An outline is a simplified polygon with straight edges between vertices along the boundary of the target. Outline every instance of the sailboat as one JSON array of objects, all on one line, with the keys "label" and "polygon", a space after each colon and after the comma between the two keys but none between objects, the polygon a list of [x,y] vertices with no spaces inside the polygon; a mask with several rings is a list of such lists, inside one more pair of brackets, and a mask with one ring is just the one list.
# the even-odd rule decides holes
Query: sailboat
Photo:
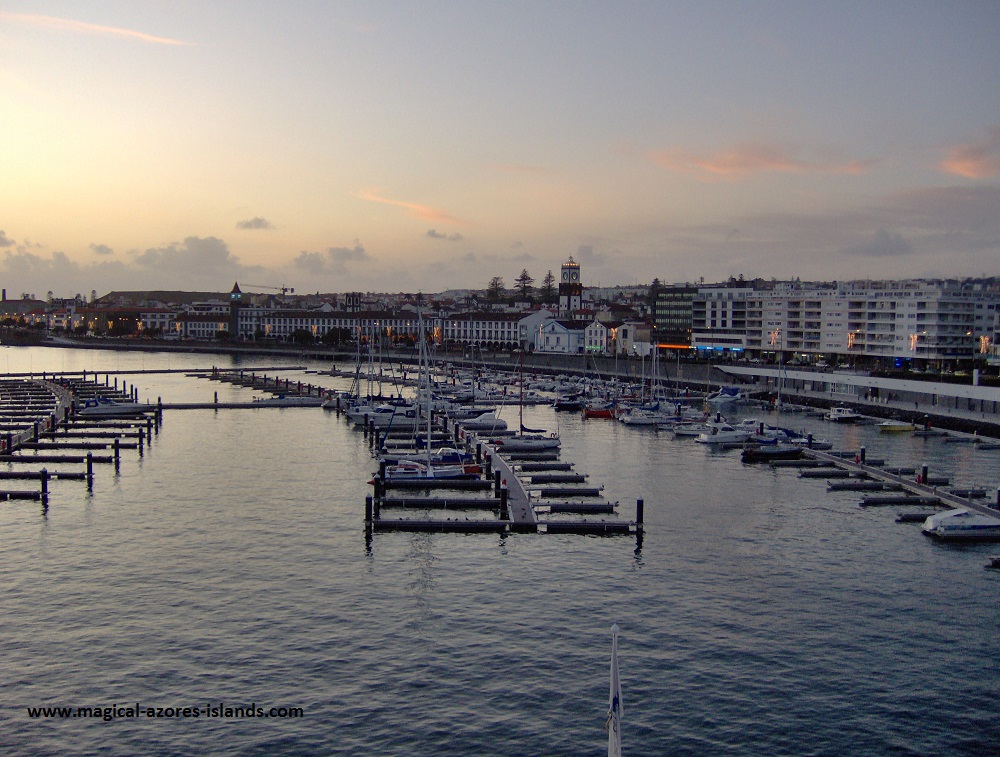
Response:
[{"label": "sailboat", "polygon": [[480,467],[472,463],[458,462],[441,462],[432,452],[432,409],[433,394],[431,384],[430,360],[426,353],[426,348],[422,317],[422,313],[418,313],[420,348],[420,375],[418,391],[426,400],[425,414],[426,418],[426,453],[423,459],[400,459],[394,464],[385,466],[385,476],[386,480],[397,479],[463,479],[478,478],[481,471]]},{"label": "sailboat", "polygon": [[524,385],[523,370],[523,354],[520,365],[520,386],[519,417],[519,431],[516,436],[499,438],[495,442],[503,451],[512,452],[532,452],[558,449],[561,445],[558,433],[546,433],[544,429],[532,429],[525,426],[523,422],[523,389]]},{"label": "sailboat", "polygon": [[617,653],[619,627],[615,623],[612,627],[612,651],[610,675],[609,708],[606,726],[608,734],[608,757],[621,757],[621,722],[623,714],[622,695]]}]

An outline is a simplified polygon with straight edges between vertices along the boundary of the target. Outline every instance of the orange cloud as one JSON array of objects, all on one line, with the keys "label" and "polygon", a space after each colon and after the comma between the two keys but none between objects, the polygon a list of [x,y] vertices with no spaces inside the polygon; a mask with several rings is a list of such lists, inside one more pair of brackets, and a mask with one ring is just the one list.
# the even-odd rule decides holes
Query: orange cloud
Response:
[{"label": "orange cloud", "polygon": [[123,37],[153,44],[170,45],[184,45],[189,44],[182,41],[163,37],[159,37],[141,32],[122,28],[105,26],[84,22],[41,15],[24,14],[0,12],[0,18],[6,21],[28,24],[44,28],[77,33],[94,34]]},{"label": "orange cloud", "polygon": [[409,211],[412,216],[426,220],[442,223],[448,223],[464,225],[465,222],[438,209],[415,203],[385,198],[378,195],[371,191],[366,190],[358,193],[359,198],[373,202],[390,205],[403,208]]},{"label": "orange cloud", "polygon": [[728,149],[705,155],[699,155],[680,150],[664,150],[653,152],[650,157],[654,163],[665,169],[706,178],[736,180],[763,173],[800,173],[860,174],[870,169],[872,161],[821,162],[804,160],[788,149],[762,143],[745,143]]},{"label": "orange cloud", "polygon": [[948,173],[972,179],[991,178],[1000,174],[1000,125],[991,128],[986,138],[980,142],[954,146],[949,150],[946,158],[939,163],[939,168]]}]

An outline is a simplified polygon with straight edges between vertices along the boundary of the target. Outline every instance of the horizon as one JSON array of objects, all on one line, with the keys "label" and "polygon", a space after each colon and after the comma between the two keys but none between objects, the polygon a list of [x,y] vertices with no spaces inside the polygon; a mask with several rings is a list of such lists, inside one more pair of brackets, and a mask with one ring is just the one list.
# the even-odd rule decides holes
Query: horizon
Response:
[{"label": "horizon", "polygon": [[588,288],[637,287],[640,280],[683,281],[800,277],[811,281],[984,278],[1000,274],[1000,48],[995,43],[1000,4],[973,0],[946,5],[894,1],[806,6],[779,1],[739,4],[552,2],[501,6],[457,3],[199,6],[178,14],[169,4],[15,1],[0,11],[1,77],[0,275],[9,293],[176,290],[230,291],[233,281],[259,282],[266,289],[385,293],[487,288],[495,275],[510,285],[524,268],[538,283],[572,255]]}]

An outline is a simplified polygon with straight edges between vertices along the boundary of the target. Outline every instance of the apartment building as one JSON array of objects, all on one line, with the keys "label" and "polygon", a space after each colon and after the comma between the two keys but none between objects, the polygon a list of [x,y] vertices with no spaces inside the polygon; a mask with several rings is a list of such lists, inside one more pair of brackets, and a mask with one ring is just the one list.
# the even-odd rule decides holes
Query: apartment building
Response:
[{"label": "apartment building", "polygon": [[900,281],[861,281],[822,286],[779,285],[768,291],[739,288],[716,288],[700,290],[692,304],[692,346],[700,350],[741,353],[750,358],[775,357],[780,351],[785,359],[811,361],[823,359],[855,363],[923,367],[948,367],[986,357],[993,340],[1000,293],[994,289],[951,281],[904,280]]}]

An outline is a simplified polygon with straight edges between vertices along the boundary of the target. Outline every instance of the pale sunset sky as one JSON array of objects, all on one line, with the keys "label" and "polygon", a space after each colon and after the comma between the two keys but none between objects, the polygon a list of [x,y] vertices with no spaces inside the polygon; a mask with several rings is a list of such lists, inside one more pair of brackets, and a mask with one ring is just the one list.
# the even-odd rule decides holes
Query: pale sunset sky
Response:
[{"label": "pale sunset sky", "polygon": [[655,0],[651,2],[480,0],[449,2],[138,0],[116,2],[0,0],[0,279],[9,296],[135,289],[228,290],[233,284],[295,287],[297,292],[410,291],[483,288],[497,275],[510,286],[523,268],[537,280],[573,255],[588,286],[723,279],[731,276],[821,279],[1000,276],[1000,2]]}]

